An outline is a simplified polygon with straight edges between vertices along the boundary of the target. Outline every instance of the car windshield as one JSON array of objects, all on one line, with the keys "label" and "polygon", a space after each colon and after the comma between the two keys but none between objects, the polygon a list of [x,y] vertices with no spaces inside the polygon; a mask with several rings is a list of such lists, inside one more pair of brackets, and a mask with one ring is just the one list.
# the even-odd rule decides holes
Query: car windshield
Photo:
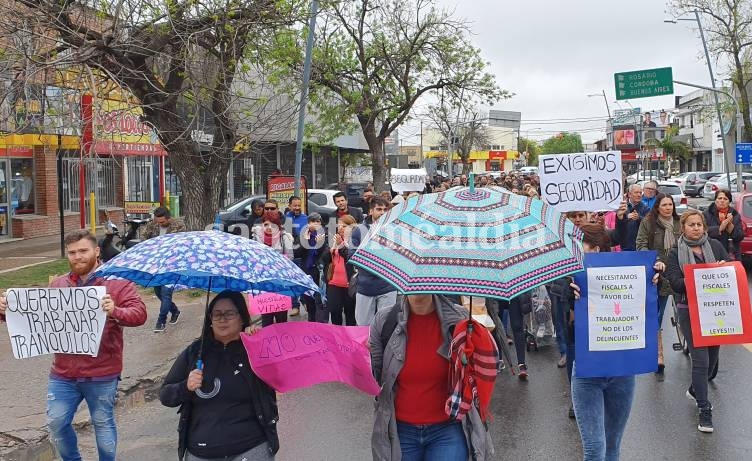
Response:
[{"label": "car windshield", "polygon": [[251,197],[247,197],[240,200],[232,204],[225,208],[225,211],[233,212],[237,210],[245,207],[250,205],[254,197],[253,196]]}]

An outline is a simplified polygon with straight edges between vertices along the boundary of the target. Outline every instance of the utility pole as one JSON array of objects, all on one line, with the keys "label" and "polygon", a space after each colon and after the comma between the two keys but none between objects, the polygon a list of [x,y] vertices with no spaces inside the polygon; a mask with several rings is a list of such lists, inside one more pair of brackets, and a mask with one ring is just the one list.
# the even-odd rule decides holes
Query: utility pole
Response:
[{"label": "utility pole", "polygon": [[300,193],[302,169],[302,154],[306,107],[308,98],[308,94],[312,60],[312,51],[315,33],[316,18],[319,4],[318,0],[312,0],[310,6],[310,15],[309,28],[306,46],[306,52],[303,73],[303,79],[301,87],[301,95],[296,138],[294,185],[294,195],[300,197]]}]

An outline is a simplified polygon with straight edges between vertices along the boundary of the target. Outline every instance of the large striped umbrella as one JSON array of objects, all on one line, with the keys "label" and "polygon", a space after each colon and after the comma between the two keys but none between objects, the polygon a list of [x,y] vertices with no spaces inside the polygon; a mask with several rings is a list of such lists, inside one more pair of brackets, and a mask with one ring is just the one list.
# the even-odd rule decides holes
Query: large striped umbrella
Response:
[{"label": "large striped umbrella", "polygon": [[550,281],[584,269],[580,232],[564,215],[540,200],[513,194],[499,187],[471,188],[466,187],[414,197],[392,209],[377,222],[350,261],[390,282],[401,292],[407,294],[432,293],[489,297],[507,300]]}]

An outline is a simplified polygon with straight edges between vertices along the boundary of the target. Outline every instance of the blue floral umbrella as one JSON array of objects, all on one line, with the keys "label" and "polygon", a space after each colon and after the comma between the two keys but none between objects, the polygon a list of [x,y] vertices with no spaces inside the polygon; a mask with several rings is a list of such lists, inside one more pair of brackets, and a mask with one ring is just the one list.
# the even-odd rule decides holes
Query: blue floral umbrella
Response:
[{"label": "blue floral umbrella", "polygon": [[[199,231],[167,234],[147,240],[120,254],[98,268],[94,275],[103,277],[126,279],[143,286],[163,286],[170,285],[207,290],[207,309],[210,291],[219,292],[225,290],[239,291],[272,292],[289,296],[296,296],[319,289],[315,282],[291,261],[270,247],[241,236],[217,231]],[[197,367],[203,369],[202,355],[205,332],[202,330],[202,340]]]},{"label": "blue floral umbrella", "polygon": [[561,213],[540,200],[514,194],[497,187],[473,188],[464,187],[412,198],[394,208],[379,220],[349,262],[382,277],[404,294],[433,293],[490,297],[507,300],[555,279],[583,270],[583,258],[580,231]]},{"label": "blue floral umbrella", "polygon": [[160,286],[173,285],[219,292],[224,290],[270,292],[291,296],[298,296],[310,291],[318,291],[318,287],[309,276],[290,260],[269,247],[250,239],[227,233],[215,231],[199,231],[168,234],[144,241],[102,265],[95,274],[99,276],[123,278],[144,286]]}]

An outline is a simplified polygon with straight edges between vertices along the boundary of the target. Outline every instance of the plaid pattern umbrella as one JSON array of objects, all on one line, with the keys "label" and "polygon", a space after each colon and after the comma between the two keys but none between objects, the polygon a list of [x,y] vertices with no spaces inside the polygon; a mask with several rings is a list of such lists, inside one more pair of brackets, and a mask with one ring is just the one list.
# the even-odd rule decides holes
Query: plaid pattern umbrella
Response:
[{"label": "plaid pattern umbrella", "polygon": [[558,278],[582,270],[583,260],[580,232],[564,215],[540,200],[513,194],[499,187],[473,188],[464,187],[412,198],[392,209],[377,222],[350,261],[354,264],[377,275],[391,283],[401,292],[407,294],[433,293],[490,297],[508,300],[524,292]]}]

